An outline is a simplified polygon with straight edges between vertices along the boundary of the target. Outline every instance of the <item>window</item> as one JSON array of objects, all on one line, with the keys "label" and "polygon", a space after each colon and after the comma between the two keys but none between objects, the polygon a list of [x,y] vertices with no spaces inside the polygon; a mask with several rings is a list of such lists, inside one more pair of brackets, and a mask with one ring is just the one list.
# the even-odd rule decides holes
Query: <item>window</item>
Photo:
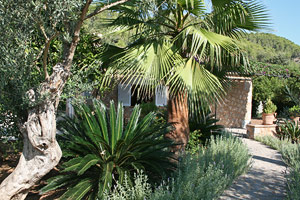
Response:
[{"label": "window", "polygon": [[167,87],[163,86],[160,86],[156,88],[155,93],[155,97],[150,97],[152,98],[146,97],[142,98],[138,98],[138,93],[136,89],[134,91],[134,88],[136,88],[129,84],[130,85],[119,84],[118,87],[118,101],[122,102],[124,106],[133,106],[137,104],[141,104],[143,102],[153,102],[155,99],[155,104],[158,106],[163,106],[167,105],[168,94]]},{"label": "window", "polygon": [[139,94],[139,86],[133,85],[131,88],[131,106],[135,106],[137,104],[145,103],[149,102],[153,102],[154,100],[154,98],[152,97],[139,95],[138,92]]}]

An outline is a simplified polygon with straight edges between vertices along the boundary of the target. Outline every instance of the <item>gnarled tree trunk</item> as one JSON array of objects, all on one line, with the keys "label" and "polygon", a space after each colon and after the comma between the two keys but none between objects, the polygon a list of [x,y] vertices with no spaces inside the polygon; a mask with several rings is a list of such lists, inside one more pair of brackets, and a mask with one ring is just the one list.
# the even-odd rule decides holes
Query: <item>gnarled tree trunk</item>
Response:
[{"label": "gnarled tree trunk", "polygon": [[[47,72],[45,71],[46,80],[41,86],[38,95],[32,90],[28,91],[28,95],[31,103],[33,106],[29,109],[27,122],[20,126],[20,129],[24,137],[24,142],[23,151],[17,167],[0,185],[0,200],[20,200],[25,199],[30,188],[52,169],[57,165],[62,155],[61,150],[56,140],[56,113],[59,99],[69,75],[75,51],[79,41],[80,31],[84,20],[94,16],[110,8],[131,0],[121,0],[110,3],[96,10],[87,16],[88,9],[93,0],[86,0],[85,4],[81,12],[78,20],[74,29],[70,29],[71,23],[67,26],[69,26],[68,30],[74,30],[72,41],[64,43],[63,62],[54,66],[52,75],[49,77]],[[57,33],[50,39],[45,42],[49,45],[52,39],[60,33]],[[47,47],[44,52],[47,59]],[[36,96],[43,96],[39,98]]]},{"label": "gnarled tree trunk", "polygon": [[59,99],[69,75],[76,47],[79,41],[80,30],[85,17],[92,0],[87,0],[79,18],[73,33],[73,38],[71,42],[64,42],[64,49],[63,62],[58,64],[53,67],[53,72],[50,77],[46,76],[46,80],[40,86],[38,94],[35,93],[34,90],[29,90],[27,94],[30,102],[33,106],[29,108],[27,121],[20,128],[21,131],[24,137],[24,142],[23,151],[16,169],[0,184],[0,200],[21,200],[25,199],[31,187],[52,169],[57,165],[62,155],[61,150],[56,140],[56,113]]},{"label": "gnarled tree trunk", "polygon": [[172,149],[172,151],[177,153],[180,151],[184,151],[185,148],[188,142],[190,130],[189,129],[189,121],[188,104],[187,95],[183,93],[179,93],[176,97],[171,97],[168,101],[168,122],[173,125],[174,129],[174,130],[167,134],[166,137],[170,138],[180,145],[178,145]]},{"label": "gnarled tree trunk", "polygon": [[31,103],[35,104],[32,109],[29,110],[27,122],[19,128],[23,135],[23,151],[17,167],[0,185],[0,200],[11,200],[9,199],[20,200],[25,199],[30,188],[53,168],[57,165],[62,155],[61,150],[56,140],[56,112],[59,98],[69,73],[62,65],[57,65],[53,68],[54,72],[46,82],[41,85],[41,95],[48,95],[46,100],[38,103],[36,97],[34,90],[29,90],[28,95]]}]

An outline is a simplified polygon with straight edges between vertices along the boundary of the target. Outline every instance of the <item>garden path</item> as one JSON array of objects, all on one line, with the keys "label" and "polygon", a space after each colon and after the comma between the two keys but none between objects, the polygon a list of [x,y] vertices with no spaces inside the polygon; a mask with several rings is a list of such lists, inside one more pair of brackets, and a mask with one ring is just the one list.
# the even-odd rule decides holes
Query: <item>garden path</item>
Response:
[{"label": "garden path", "polygon": [[[243,142],[248,146],[249,150],[252,155],[252,166],[248,173],[239,177],[230,188],[226,190],[220,198],[220,200],[227,200],[236,199],[243,200],[247,199],[256,200],[279,200],[283,199],[286,195],[285,186],[285,179],[284,175],[287,169],[285,164],[282,162],[280,153],[259,142],[245,138],[242,138]],[[244,130],[235,131],[236,134],[241,136],[244,134]]]}]

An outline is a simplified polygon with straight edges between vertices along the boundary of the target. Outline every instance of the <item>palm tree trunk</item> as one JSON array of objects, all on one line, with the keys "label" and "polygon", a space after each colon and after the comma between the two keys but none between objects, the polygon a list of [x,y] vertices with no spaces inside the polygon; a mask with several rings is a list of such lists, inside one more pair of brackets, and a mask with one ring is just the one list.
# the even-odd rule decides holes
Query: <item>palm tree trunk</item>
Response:
[{"label": "palm tree trunk", "polygon": [[185,148],[188,142],[190,130],[189,129],[189,120],[188,105],[187,94],[183,93],[179,93],[178,95],[174,97],[170,97],[168,101],[168,122],[173,125],[174,129],[169,133],[165,136],[175,141],[175,142],[179,144],[173,148],[172,151],[175,152],[184,151]]}]

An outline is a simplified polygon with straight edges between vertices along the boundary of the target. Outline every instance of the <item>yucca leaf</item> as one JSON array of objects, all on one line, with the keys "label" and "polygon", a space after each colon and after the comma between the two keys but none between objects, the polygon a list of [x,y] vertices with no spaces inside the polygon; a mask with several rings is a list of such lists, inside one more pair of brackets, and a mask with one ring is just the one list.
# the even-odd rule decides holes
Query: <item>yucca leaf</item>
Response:
[{"label": "yucca leaf", "polygon": [[128,152],[124,154],[123,153],[122,157],[120,157],[116,163],[118,166],[123,166],[126,162],[127,164],[131,162],[128,162],[128,160],[136,160],[141,157],[135,154],[139,154],[138,152],[132,153]]},{"label": "yucca leaf", "polygon": [[135,131],[134,129],[134,132],[137,133],[133,136],[128,139],[130,139],[134,140],[138,137],[142,135],[144,135],[145,130],[149,129],[149,128],[151,125],[156,116],[153,112],[149,113],[137,124]]},{"label": "yucca leaf", "polygon": [[116,151],[115,156],[117,159],[121,157],[121,153],[122,155],[125,151],[126,153],[126,147],[127,147],[126,143],[123,139],[119,139],[121,140],[117,140],[119,141],[117,142],[115,151],[115,153]]},{"label": "yucca leaf", "polygon": [[90,178],[86,178],[82,180],[79,183],[73,187],[68,189],[68,191],[63,194],[60,198],[62,200],[82,200],[83,197],[90,191],[93,186],[93,184]]},{"label": "yucca leaf", "polygon": [[47,185],[41,189],[40,190],[40,194],[43,194],[49,191],[54,190],[63,186],[70,184],[70,180],[75,180],[73,179],[77,177],[73,174],[65,174],[63,175],[59,175],[51,178],[47,180]]},{"label": "yucca leaf", "polygon": [[121,168],[123,167],[116,166],[117,174],[118,172],[119,179],[118,179],[120,183],[124,183],[123,182],[125,178],[126,169]]},{"label": "yucca leaf", "polygon": [[78,167],[78,165],[79,167],[82,160],[82,157],[76,157],[78,158],[74,158],[70,160],[67,162],[63,163],[64,170],[61,172],[77,171]]},{"label": "yucca leaf", "polygon": [[110,144],[109,137],[108,129],[107,125],[106,116],[106,110],[105,106],[101,103],[97,101],[94,101],[95,109],[97,116],[100,128],[101,128],[102,133],[103,137],[107,144]]},{"label": "yucca leaf", "polygon": [[117,137],[116,132],[116,115],[115,106],[113,101],[111,101],[110,104],[109,117],[110,115],[110,129],[111,137],[111,141],[110,145],[111,145],[112,152],[114,152],[114,150],[116,142]]},{"label": "yucca leaf", "polygon": [[98,196],[102,196],[102,195],[105,190],[109,190],[109,189],[112,185],[112,179],[114,163],[112,162],[108,162],[104,167],[104,169],[100,176],[100,181],[102,182],[99,182]]},{"label": "yucca leaf", "polygon": [[123,120],[124,116],[123,112],[124,113],[123,105],[120,101],[118,104],[117,112],[116,127],[116,141],[120,140],[122,138],[123,128]]},{"label": "yucca leaf", "polygon": [[140,110],[138,105],[136,105],[133,109],[133,110],[128,123],[124,132],[125,140],[127,140],[127,138],[131,138],[134,131],[137,125],[140,114]]},{"label": "yucca leaf", "polygon": [[82,158],[80,165],[79,164],[78,168],[79,169],[77,173],[79,175],[81,175],[92,166],[99,162],[99,157],[93,154],[90,154],[86,155],[86,156]]},{"label": "yucca leaf", "polygon": [[97,130],[99,130],[99,128],[95,127],[99,125],[97,124],[93,124],[96,123],[95,116],[94,118],[93,113],[87,105],[84,104],[80,106],[81,113],[80,116],[82,117],[81,124],[80,124],[83,128],[79,135],[85,139],[89,141],[90,144],[94,145],[95,148],[97,148],[98,144],[98,137],[96,137]]},{"label": "yucca leaf", "polygon": [[75,145],[76,143],[77,147],[78,145],[81,151],[86,150],[89,152],[90,151],[96,152],[97,151],[97,147],[95,147],[95,145],[85,138],[77,136],[74,136],[70,138],[74,143]]}]

